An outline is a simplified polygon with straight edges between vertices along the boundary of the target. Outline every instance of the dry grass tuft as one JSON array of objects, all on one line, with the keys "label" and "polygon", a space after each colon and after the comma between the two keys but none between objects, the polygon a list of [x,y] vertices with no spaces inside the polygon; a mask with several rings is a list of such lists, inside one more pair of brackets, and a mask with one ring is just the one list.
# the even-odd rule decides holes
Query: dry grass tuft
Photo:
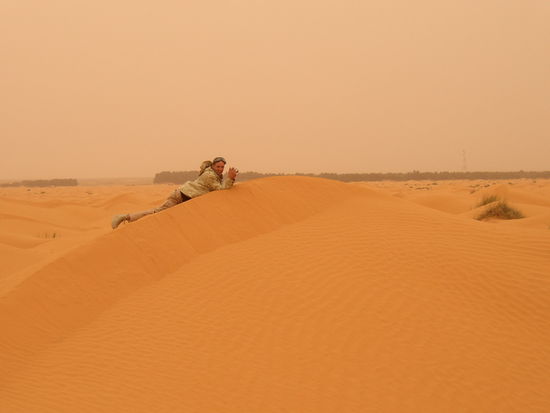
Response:
[{"label": "dry grass tuft", "polygon": [[495,195],[484,195],[482,199],[478,205],[476,206],[478,207],[490,204],[491,203],[498,201],[500,199]]},{"label": "dry grass tuft", "polygon": [[504,201],[500,201],[494,205],[489,207],[481,214],[475,219],[482,220],[490,218],[505,219],[519,219],[524,218],[524,215],[518,210],[510,206]]}]

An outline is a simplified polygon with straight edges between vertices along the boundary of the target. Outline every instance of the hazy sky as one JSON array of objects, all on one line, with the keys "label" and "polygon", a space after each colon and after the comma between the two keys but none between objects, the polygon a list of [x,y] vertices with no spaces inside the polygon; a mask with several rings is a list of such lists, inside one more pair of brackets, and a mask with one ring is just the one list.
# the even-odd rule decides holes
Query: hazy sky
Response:
[{"label": "hazy sky", "polygon": [[153,0],[1,0],[0,5],[0,179],[153,176],[157,171],[197,169],[202,160],[222,155],[242,171],[279,172],[316,172],[461,171],[465,150],[468,170],[550,170],[550,1],[542,0]]}]

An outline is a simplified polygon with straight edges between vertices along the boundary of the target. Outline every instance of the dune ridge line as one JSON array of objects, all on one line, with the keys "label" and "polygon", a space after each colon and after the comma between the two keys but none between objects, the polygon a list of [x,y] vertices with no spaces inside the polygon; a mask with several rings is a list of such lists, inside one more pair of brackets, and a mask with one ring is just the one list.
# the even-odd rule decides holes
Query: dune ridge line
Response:
[{"label": "dune ridge line", "polygon": [[390,197],[364,188],[353,187],[341,182],[309,177],[272,177],[240,184],[229,191],[215,192],[120,228],[72,251],[35,272],[0,297],[0,330],[7,332],[0,339],[2,365],[6,368],[50,343],[61,339],[74,329],[88,322],[119,299],[175,270],[198,255],[209,252],[229,243],[236,243],[309,217],[335,204],[355,196],[368,196],[392,200]]}]

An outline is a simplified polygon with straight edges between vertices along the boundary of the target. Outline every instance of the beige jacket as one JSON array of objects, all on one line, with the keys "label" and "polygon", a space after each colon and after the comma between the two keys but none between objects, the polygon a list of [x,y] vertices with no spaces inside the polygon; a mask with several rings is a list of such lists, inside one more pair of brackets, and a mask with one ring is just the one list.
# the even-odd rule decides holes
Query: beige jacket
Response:
[{"label": "beige jacket", "polygon": [[226,176],[223,179],[215,173],[213,169],[209,167],[194,181],[189,181],[182,185],[179,189],[183,194],[191,198],[194,198],[212,191],[223,189],[230,189],[235,181]]}]

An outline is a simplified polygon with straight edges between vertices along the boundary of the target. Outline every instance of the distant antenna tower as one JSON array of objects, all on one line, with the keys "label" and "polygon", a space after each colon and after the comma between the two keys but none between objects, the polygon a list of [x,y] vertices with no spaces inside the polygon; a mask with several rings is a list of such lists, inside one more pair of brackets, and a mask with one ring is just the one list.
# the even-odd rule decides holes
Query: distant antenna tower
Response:
[{"label": "distant antenna tower", "polygon": [[462,169],[464,172],[467,171],[466,153],[466,152],[464,149],[462,152]]}]

